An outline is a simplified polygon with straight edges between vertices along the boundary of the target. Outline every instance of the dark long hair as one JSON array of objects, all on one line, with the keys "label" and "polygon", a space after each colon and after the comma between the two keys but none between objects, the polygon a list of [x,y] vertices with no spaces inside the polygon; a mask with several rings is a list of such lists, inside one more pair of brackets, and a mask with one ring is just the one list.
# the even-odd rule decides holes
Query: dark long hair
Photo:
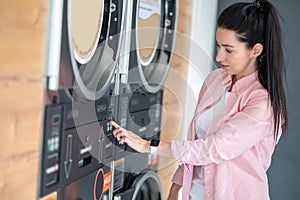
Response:
[{"label": "dark long hair", "polygon": [[238,40],[246,44],[247,48],[251,49],[256,43],[261,43],[263,46],[263,50],[260,56],[257,57],[258,77],[261,84],[268,92],[272,107],[274,118],[274,139],[277,140],[279,128],[282,120],[282,129],[283,133],[287,133],[288,122],[288,118],[284,83],[286,79],[286,69],[282,45],[282,36],[280,24],[278,17],[278,13],[275,7],[271,3],[266,0],[257,0],[252,3],[237,3],[230,6],[222,12],[218,19],[218,27],[230,30],[235,32]]}]

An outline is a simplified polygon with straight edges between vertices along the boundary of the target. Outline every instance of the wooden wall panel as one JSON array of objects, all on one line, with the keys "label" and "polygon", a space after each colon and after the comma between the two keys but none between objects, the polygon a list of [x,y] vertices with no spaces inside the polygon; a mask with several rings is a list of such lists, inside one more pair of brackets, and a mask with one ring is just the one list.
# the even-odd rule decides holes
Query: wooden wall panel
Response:
[{"label": "wooden wall panel", "polygon": [[0,195],[2,200],[21,199],[36,199],[37,192],[40,140],[41,127],[42,123],[41,121],[43,105],[44,66],[46,51],[46,33],[48,10],[47,12],[48,0],[2,0],[0,8],[0,111],[0,183]]},{"label": "wooden wall panel", "polygon": [[[182,139],[183,129],[184,107],[186,103],[185,101],[187,82],[185,81],[187,77],[188,65],[188,60],[190,43],[189,38],[191,31],[192,1],[188,0],[179,0],[178,3],[179,8],[177,30],[177,36],[175,48],[175,54],[172,61],[171,68],[170,72],[168,76],[165,84],[167,88],[165,90],[163,100],[163,125],[161,133],[161,140],[167,141],[171,141],[175,139]],[[178,165],[174,159],[159,157],[159,167],[158,174],[162,183],[163,190],[164,194],[164,199],[168,199],[167,198],[171,184],[171,180],[176,169]]]}]

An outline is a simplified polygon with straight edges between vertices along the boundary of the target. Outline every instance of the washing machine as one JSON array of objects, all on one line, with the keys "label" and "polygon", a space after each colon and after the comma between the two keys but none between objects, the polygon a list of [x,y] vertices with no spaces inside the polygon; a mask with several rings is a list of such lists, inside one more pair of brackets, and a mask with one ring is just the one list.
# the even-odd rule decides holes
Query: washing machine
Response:
[{"label": "washing machine", "polygon": [[57,0],[49,2],[49,20],[46,68],[46,78],[44,116],[41,153],[39,191],[39,199],[111,199],[112,195],[113,171],[112,164],[115,158],[114,138],[112,134],[113,129],[109,122],[115,114],[117,101],[115,97],[115,89],[118,85],[118,58],[124,13],[123,1],[113,0],[90,0],[86,1],[76,0]]},{"label": "washing machine", "polygon": [[[170,68],[175,44],[175,34],[177,19],[177,0],[134,0],[126,2],[126,19],[122,36],[119,60],[119,94],[118,123],[129,130],[148,140],[160,138],[163,94],[164,84]],[[137,153],[126,145],[120,145],[116,153],[116,160],[114,163],[114,183],[115,187],[113,193],[114,199],[163,199],[162,191],[159,179],[156,172],[158,165],[158,157],[147,154],[143,154]],[[118,189],[115,185],[119,182]],[[123,175],[119,171],[125,171]],[[123,181],[123,185],[119,183]]]}]

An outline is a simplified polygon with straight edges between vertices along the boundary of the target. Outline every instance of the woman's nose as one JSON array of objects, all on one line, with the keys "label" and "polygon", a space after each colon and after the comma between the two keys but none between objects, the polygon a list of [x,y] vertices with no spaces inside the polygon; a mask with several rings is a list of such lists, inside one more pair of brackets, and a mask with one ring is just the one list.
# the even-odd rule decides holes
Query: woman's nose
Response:
[{"label": "woman's nose", "polygon": [[218,51],[216,57],[216,61],[219,62],[220,62],[224,60],[223,56],[224,57],[221,52],[222,51]]}]

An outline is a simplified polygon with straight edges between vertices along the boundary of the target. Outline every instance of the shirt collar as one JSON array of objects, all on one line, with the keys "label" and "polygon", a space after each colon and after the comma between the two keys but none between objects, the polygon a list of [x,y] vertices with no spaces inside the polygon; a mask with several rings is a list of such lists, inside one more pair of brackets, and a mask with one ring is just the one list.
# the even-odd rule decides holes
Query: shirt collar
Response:
[{"label": "shirt collar", "polygon": [[[241,93],[247,88],[255,82],[258,81],[258,72],[256,69],[256,71],[238,80],[234,85],[232,89],[232,92]],[[223,80],[223,86],[224,84],[225,88],[229,88],[231,86],[232,82],[232,75],[228,74],[224,69],[221,69],[221,76]]]}]

